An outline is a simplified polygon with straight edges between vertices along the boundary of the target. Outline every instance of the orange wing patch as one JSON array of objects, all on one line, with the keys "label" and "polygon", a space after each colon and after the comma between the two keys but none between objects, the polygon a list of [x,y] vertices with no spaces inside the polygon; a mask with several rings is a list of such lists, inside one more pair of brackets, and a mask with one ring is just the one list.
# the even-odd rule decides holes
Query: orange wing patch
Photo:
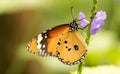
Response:
[{"label": "orange wing patch", "polygon": [[30,43],[29,43],[27,47],[29,49],[27,50],[33,53],[38,53],[40,55],[44,56],[45,54],[45,56],[49,55],[56,56],[56,52],[57,44],[59,40],[59,38],[60,38],[62,34],[64,34],[69,31],[69,25],[67,24],[63,24],[65,25],[62,25],[55,27],[50,30],[47,30],[42,33],[38,35],[37,36],[37,37],[32,39]]},{"label": "orange wing patch", "polygon": [[59,26],[58,26],[49,31],[48,32],[48,36],[49,38],[47,40],[47,44],[48,42],[47,47],[47,53],[50,53],[54,56],[56,56],[56,49],[58,45],[59,39],[63,36],[61,35],[65,34],[69,32],[69,26],[67,25],[61,25]]},{"label": "orange wing patch", "polygon": [[38,39],[34,38],[29,42],[28,47],[28,51],[29,51],[33,53],[38,53],[39,51],[39,49],[37,47],[37,40]]},{"label": "orange wing patch", "polygon": [[56,56],[56,49],[57,43],[59,39],[59,36],[51,38],[50,37],[47,41],[48,45],[47,47],[47,49],[48,47],[47,52],[53,54],[51,55]]},{"label": "orange wing patch", "polygon": [[51,39],[51,37],[55,37],[65,33],[69,31],[69,25],[67,24],[63,25],[61,25],[56,27],[49,31],[48,30],[48,35]]},{"label": "orange wing patch", "polygon": [[82,37],[78,31],[74,31],[76,32],[68,32],[68,34],[63,35],[63,38],[61,38],[61,42],[60,46],[57,47],[57,49],[59,60],[63,62],[64,63],[72,65],[70,64],[76,64],[83,60],[85,56],[87,49],[86,51],[87,47],[85,44],[84,39],[83,41]]}]

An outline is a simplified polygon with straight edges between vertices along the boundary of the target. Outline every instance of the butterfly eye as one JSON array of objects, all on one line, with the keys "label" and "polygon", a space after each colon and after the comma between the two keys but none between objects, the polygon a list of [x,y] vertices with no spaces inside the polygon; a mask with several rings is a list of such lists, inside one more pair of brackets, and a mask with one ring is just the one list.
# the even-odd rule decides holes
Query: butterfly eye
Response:
[{"label": "butterfly eye", "polygon": [[74,49],[77,50],[79,49],[78,45],[74,45]]}]

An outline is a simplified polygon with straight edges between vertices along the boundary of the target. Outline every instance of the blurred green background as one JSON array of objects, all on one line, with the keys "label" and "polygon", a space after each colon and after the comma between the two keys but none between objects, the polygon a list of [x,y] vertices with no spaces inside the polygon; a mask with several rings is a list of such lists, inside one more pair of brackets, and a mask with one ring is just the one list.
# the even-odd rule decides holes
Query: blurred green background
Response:
[{"label": "blurred green background", "polygon": [[[74,7],[74,11],[75,17],[78,17],[78,13],[81,11],[85,13],[86,17],[89,21],[91,6],[92,8],[92,0],[0,0],[0,51],[0,74],[69,74],[70,71],[73,71],[77,69],[78,65],[73,66],[69,66],[65,65],[53,57],[42,57],[30,53],[26,50],[26,46],[29,41],[33,37],[40,33],[41,32],[49,28],[56,26],[60,24],[68,23],[72,21],[72,15],[71,17],[70,7],[72,6]],[[104,26],[100,32],[93,36],[92,36],[90,44],[88,48],[88,53],[85,59],[85,66],[91,67],[101,65],[113,65],[120,66],[120,0],[99,0],[98,6],[98,10],[102,10],[106,11],[107,15],[107,19],[105,22]],[[84,30],[82,34],[85,39],[86,36],[85,31]]]}]

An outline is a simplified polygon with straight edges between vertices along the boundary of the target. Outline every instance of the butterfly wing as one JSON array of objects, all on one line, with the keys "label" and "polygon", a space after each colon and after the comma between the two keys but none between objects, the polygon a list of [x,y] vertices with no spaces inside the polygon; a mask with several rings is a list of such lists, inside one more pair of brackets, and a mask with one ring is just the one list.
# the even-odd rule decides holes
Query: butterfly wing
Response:
[{"label": "butterfly wing", "polygon": [[56,46],[58,45],[59,37],[61,37],[61,35],[62,35],[67,32],[68,32],[69,28],[69,24],[63,24],[65,25],[61,25],[53,28],[45,31],[41,33],[34,38],[28,43],[27,47],[28,51],[32,52],[32,53],[44,56],[51,55],[56,56]]},{"label": "butterfly wing", "polygon": [[69,65],[76,64],[82,61],[84,59],[87,49],[86,51],[87,47],[82,37],[78,31],[73,31],[75,32],[69,32],[65,34],[64,34],[62,38],[60,38],[61,42],[61,43],[57,48],[57,55],[60,61],[62,61],[64,63]]},{"label": "butterfly wing", "polygon": [[70,32],[70,29],[69,24],[63,24],[65,25],[61,25],[45,31],[41,33],[34,38],[29,42],[27,47],[28,51],[29,51],[36,54],[40,55],[45,56],[49,55],[56,56],[64,63],[69,64],[74,64],[79,63],[83,58],[84,60],[84,57],[86,53],[86,47],[87,47],[82,37],[78,31]]}]

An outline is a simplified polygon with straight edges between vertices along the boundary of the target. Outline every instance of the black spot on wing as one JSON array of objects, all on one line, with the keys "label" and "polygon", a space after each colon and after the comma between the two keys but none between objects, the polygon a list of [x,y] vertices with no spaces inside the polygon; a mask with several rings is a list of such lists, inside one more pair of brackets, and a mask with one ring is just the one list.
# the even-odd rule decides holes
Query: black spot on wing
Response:
[{"label": "black spot on wing", "polygon": [[79,49],[79,46],[78,45],[74,45],[74,49],[77,50]]},{"label": "black spot on wing", "polygon": [[70,49],[72,48],[68,48],[68,51],[72,50]]},{"label": "black spot on wing", "polygon": [[69,42],[66,40],[63,42],[66,44]]}]

